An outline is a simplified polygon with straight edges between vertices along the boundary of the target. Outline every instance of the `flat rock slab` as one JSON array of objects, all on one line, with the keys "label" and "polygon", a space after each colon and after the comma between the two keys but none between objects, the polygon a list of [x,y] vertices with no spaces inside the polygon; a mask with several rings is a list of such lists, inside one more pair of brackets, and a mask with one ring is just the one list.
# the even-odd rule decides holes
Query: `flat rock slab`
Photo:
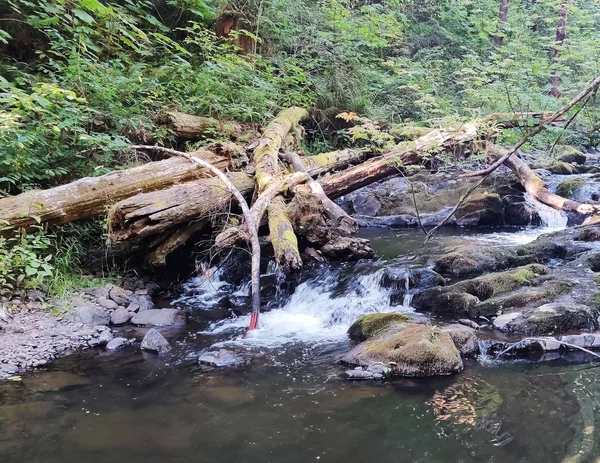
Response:
[{"label": "flat rock slab", "polygon": [[152,309],[139,312],[131,319],[131,323],[138,325],[165,326],[173,325],[179,323],[185,323],[185,315],[183,311],[176,309]]},{"label": "flat rock slab", "polygon": [[111,341],[107,343],[106,348],[108,350],[115,350],[120,348],[124,346],[125,345],[129,344],[129,340],[125,338],[121,337],[118,337],[111,340]]}]

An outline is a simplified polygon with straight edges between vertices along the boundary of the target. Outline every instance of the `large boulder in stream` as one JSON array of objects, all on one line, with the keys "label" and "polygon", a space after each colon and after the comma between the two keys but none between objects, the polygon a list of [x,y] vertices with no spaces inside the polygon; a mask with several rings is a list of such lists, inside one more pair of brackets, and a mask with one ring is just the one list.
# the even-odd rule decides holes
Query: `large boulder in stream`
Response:
[{"label": "large boulder in stream", "polygon": [[[475,181],[457,181],[455,174],[442,172],[438,173],[421,172],[411,176],[410,181],[404,178],[393,178],[367,186],[347,195],[339,202],[349,212],[358,216],[359,222],[369,226],[382,226],[405,227],[418,225],[416,209],[424,226],[434,226],[448,213]],[[520,192],[514,189],[515,182],[513,178],[504,174],[496,173],[466,199],[458,209],[449,223],[467,226],[477,226],[500,225],[504,223],[504,207],[502,195]]]},{"label": "large boulder in stream", "polygon": [[451,249],[434,261],[434,270],[439,273],[458,277],[475,276],[492,271],[496,271],[536,262],[537,260],[536,256],[524,252],[518,253],[517,250],[507,247],[496,247],[477,245],[470,245]]},{"label": "large boulder in stream", "polygon": [[363,367],[368,372],[374,368],[381,368],[385,375],[422,377],[452,374],[463,370],[464,366],[460,353],[449,333],[444,332],[437,327],[424,324],[405,324],[405,325],[382,331],[375,337],[360,344],[340,358],[340,362],[347,365]]},{"label": "large boulder in stream", "polygon": [[475,317],[481,314],[478,308],[481,302],[487,300],[496,295],[515,290],[530,283],[537,277],[548,273],[548,268],[538,264],[531,264],[502,272],[492,273],[479,277],[459,282],[449,286],[428,288],[415,294],[412,301],[412,306],[419,310],[441,313],[453,313]]},{"label": "large boulder in stream", "polygon": [[520,333],[530,335],[545,335],[557,333],[563,333],[571,330],[597,328],[597,311],[589,307],[583,305],[570,303],[547,303],[536,308],[520,312],[516,312],[504,314],[498,317],[494,321],[494,327],[501,331],[509,333]]},{"label": "large boulder in stream", "polygon": [[339,359],[341,363],[357,368],[346,372],[346,376],[351,379],[377,379],[387,376],[432,376],[452,374],[463,369],[461,354],[466,356],[473,355],[479,351],[474,329],[456,324],[441,328],[427,324],[414,323],[409,316],[399,313],[376,313],[363,316],[355,321],[348,332],[352,339],[364,341]]}]

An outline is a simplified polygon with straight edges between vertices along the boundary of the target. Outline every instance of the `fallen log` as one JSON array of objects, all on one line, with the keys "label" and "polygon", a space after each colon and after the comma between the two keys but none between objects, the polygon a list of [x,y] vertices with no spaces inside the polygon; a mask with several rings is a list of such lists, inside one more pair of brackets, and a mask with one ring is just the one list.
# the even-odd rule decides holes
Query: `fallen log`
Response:
[{"label": "fallen log", "polygon": [[[206,177],[206,169],[180,158],[173,158],[146,164],[126,170],[116,171],[97,177],[87,177],[65,185],[45,190],[34,190],[15,196],[0,199],[0,223],[9,228],[27,227],[41,223],[60,224],[85,219],[104,214],[111,205],[131,196],[162,189],[183,182]],[[198,151],[196,155],[221,169],[227,169],[231,162],[232,150],[224,149],[217,153],[207,150]]]},{"label": "fallen log", "polygon": [[[556,209],[568,212],[574,212],[587,215],[600,212],[600,206],[596,205],[582,203],[568,199],[553,193],[545,187],[544,181],[530,169],[528,165],[518,157],[518,152],[512,156],[507,158],[503,163],[510,168],[523,187],[532,197],[545,204]],[[489,154],[496,158],[501,158],[505,156],[508,150],[492,144],[489,150]]]},{"label": "fallen log", "polygon": [[[108,212],[109,238],[113,243],[135,243],[145,238],[166,232],[182,225],[186,225],[201,218],[216,214],[220,211],[228,210],[233,197],[218,182],[211,178],[207,178],[177,185],[161,190],[136,195],[118,202]],[[310,176],[315,176],[362,161],[367,155],[365,150],[342,150],[340,151],[302,158]],[[244,172],[233,172],[228,175],[233,184],[245,195],[252,195],[255,186],[253,177]]]},{"label": "fallen log", "polygon": [[475,123],[468,123],[456,129],[449,128],[435,130],[411,142],[400,143],[392,152],[371,159],[363,163],[343,171],[324,178],[319,181],[326,195],[330,198],[337,198],[369,184],[400,172],[404,166],[422,164],[428,161],[431,153],[450,148],[455,145],[472,141],[476,139],[479,125]]},{"label": "fallen log", "polygon": [[[308,118],[309,114],[304,108],[292,107],[280,112],[275,119],[268,124],[254,151],[253,161],[255,169],[255,178],[259,197],[282,173],[279,167],[279,152],[285,139],[298,125],[301,121]],[[273,246],[275,260],[280,268],[285,271],[299,269],[302,264],[298,247],[298,241],[288,216],[285,212],[285,201],[279,196],[268,202],[268,211],[271,242]]]},{"label": "fallen log", "polygon": [[[230,121],[223,121],[213,118],[196,116],[176,111],[167,111],[159,114],[155,119],[155,122],[172,130],[179,139],[187,141],[195,141],[211,137],[219,136],[234,139],[242,138],[244,130],[240,124]],[[248,133],[255,134],[254,130]]]}]

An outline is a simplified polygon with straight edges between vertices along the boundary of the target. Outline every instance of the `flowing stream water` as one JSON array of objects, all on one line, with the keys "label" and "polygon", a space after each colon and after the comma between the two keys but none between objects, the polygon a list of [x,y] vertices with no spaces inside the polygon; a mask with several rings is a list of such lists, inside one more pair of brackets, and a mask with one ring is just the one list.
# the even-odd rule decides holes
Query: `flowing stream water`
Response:
[{"label": "flowing stream water", "polygon": [[[482,234],[460,229],[446,229],[425,250],[420,247],[424,237],[415,230],[377,230],[363,230],[361,235],[370,238],[379,258],[376,262],[341,265],[338,269],[316,270],[288,299],[261,315],[261,328],[245,338],[242,334],[248,317],[218,321],[202,320],[224,294],[245,295],[247,286],[233,287],[220,279],[218,272],[209,280],[200,278],[189,280],[186,293],[173,304],[194,308],[196,316],[184,329],[168,332],[175,349],[170,357],[158,358],[132,347],[116,353],[89,350],[60,360],[18,382],[0,384],[0,459],[1,463],[140,462],[366,462],[560,462],[581,449],[588,462],[600,456],[600,447],[588,438],[595,435],[595,411],[600,403],[600,371],[580,363],[580,354],[543,363],[468,360],[464,373],[448,377],[355,383],[340,379],[335,357],[351,346],[345,334],[348,327],[361,314],[391,310],[412,312],[409,294],[400,306],[391,307],[390,292],[379,284],[385,266],[417,267],[450,246],[472,242],[495,247],[532,242],[544,229],[500,230]],[[196,356],[215,345],[231,345],[257,353],[253,366],[230,370],[206,370],[195,363]],[[550,227],[564,224],[549,213],[545,223]]]}]

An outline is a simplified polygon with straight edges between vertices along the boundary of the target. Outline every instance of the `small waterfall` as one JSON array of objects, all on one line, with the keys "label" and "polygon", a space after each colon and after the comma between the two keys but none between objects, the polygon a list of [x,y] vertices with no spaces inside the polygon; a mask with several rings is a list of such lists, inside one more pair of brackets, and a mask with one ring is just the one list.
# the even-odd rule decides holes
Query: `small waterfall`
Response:
[{"label": "small waterfall", "polygon": [[554,230],[558,230],[566,228],[568,220],[567,215],[563,212],[550,207],[538,201],[530,195],[526,193],[525,196],[526,203],[536,210],[544,227]]},{"label": "small waterfall", "polygon": [[[407,291],[403,307],[392,307],[389,302],[393,289],[383,288],[380,283],[384,269],[373,271],[367,268],[365,273],[354,272],[346,276],[340,271],[334,270],[300,284],[284,306],[261,314],[260,318],[259,329],[251,332],[242,341],[260,345],[270,346],[293,342],[312,342],[345,339],[348,327],[362,315],[393,310],[402,312],[413,311],[409,307],[411,297]],[[215,323],[209,328],[208,333],[236,332],[248,326],[249,316],[244,316],[236,319],[226,320]]]},{"label": "small waterfall", "polygon": [[411,305],[413,297],[413,295],[410,288],[410,272],[407,272],[406,278],[405,281],[405,294],[404,294],[402,306],[406,311],[411,310]]}]

